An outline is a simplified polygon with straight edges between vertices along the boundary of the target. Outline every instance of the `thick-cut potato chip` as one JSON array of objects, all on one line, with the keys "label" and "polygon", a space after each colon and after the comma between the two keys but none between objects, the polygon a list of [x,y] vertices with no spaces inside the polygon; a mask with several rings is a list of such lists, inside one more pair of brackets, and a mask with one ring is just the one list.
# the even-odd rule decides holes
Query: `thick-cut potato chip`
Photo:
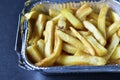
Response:
[{"label": "thick-cut potato chip", "polygon": [[45,34],[45,57],[49,57],[52,53],[53,49],[53,44],[54,40],[53,42],[54,39],[54,35],[53,37],[54,34],[55,28],[53,21],[48,21],[46,25]]},{"label": "thick-cut potato chip", "polygon": [[60,38],[64,41],[68,43],[81,50],[87,53],[89,53],[83,44],[77,39],[59,30],[57,30],[57,33]]},{"label": "thick-cut potato chip", "polygon": [[78,32],[74,29],[75,28],[70,27],[71,30],[74,34],[83,44],[86,48],[88,50],[89,54],[94,55],[95,55],[95,52],[93,48],[89,42]]},{"label": "thick-cut potato chip", "polygon": [[37,45],[40,52],[43,57],[45,57],[44,50],[45,52],[45,43],[43,39],[39,39],[41,40],[37,41]]},{"label": "thick-cut potato chip", "polygon": [[104,58],[95,56],[86,55],[76,56],[64,55],[60,55],[60,56],[57,61],[57,63],[65,66],[78,65],[92,65],[101,66],[106,64],[106,60]]},{"label": "thick-cut potato chip", "polygon": [[56,44],[53,52],[49,57],[45,58],[41,61],[35,64],[35,65],[40,66],[52,66],[57,59],[60,55],[62,50],[62,41],[57,35],[56,38],[57,36],[56,43]]},{"label": "thick-cut potato chip", "polygon": [[120,43],[116,48],[112,55],[110,59],[120,59]]},{"label": "thick-cut potato chip", "polygon": [[106,18],[107,12],[109,8],[107,5],[103,5],[103,6],[100,11],[98,18],[98,28],[106,40],[106,26],[105,21],[106,23]]},{"label": "thick-cut potato chip", "polygon": [[107,60],[109,60],[115,50],[119,43],[120,39],[117,35],[116,32],[112,37],[111,41],[107,49],[108,51],[106,55],[103,57]]},{"label": "thick-cut potato chip", "polygon": [[73,46],[69,44],[65,43],[63,43],[63,51],[64,51],[70,54],[75,54],[77,50],[78,49]]},{"label": "thick-cut potato chip", "polygon": [[68,22],[69,20],[71,24],[77,29],[84,29],[83,25],[82,24],[70,11],[66,9],[62,9],[64,10],[61,10],[62,15],[66,18],[67,18]]},{"label": "thick-cut potato chip", "polygon": [[98,56],[105,56],[103,55],[107,54],[107,49],[105,47],[98,43],[94,37],[90,35],[91,36],[87,36],[86,38],[93,47],[95,50]]},{"label": "thick-cut potato chip", "polygon": [[101,45],[105,46],[106,45],[106,41],[102,35],[99,31],[93,24],[88,21],[83,21],[83,23],[86,29],[87,28],[92,34],[93,32],[94,37],[98,40]]},{"label": "thick-cut potato chip", "polygon": [[114,22],[111,26],[108,27],[107,32],[107,39],[109,39],[120,27],[120,21],[118,21]]},{"label": "thick-cut potato chip", "polygon": [[111,20],[114,22],[116,21],[120,21],[120,16],[118,14],[111,10],[110,13]]},{"label": "thick-cut potato chip", "polygon": [[27,47],[26,51],[27,49],[27,55],[31,56],[29,57],[33,59],[31,60],[36,63],[37,62],[41,61],[42,60],[42,56],[38,49],[37,50],[37,45],[32,45],[28,47]]},{"label": "thick-cut potato chip", "polygon": [[86,2],[85,4],[76,11],[76,15],[81,21],[85,20],[88,15],[92,12],[92,8],[90,7],[89,6]]},{"label": "thick-cut potato chip", "polygon": [[36,11],[32,11],[30,12],[25,14],[25,16],[27,20],[34,19],[36,20],[38,17],[38,16],[40,13]]}]

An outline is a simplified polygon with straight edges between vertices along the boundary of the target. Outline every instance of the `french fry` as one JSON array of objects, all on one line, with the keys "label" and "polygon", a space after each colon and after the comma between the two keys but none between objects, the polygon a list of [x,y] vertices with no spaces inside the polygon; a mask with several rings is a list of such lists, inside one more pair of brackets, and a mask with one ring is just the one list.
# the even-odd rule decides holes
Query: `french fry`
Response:
[{"label": "french fry", "polygon": [[54,17],[58,15],[59,13],[60,12],[54,9],[50,8],[49,11],[49,15],[52,17]]},{"label": "french fry", "polygon": [[54,23],[55,24],[57,24],[59,19],[60,19],[61,16],[62,18],[62,14],[60,14],[55,17],[51,19]]},{"label": "french fry", "polygon": [[53,21],[48,21],[46,25],[45,34],[45,57],[49,57],[51,54],[53,50],[53,43],[54,41],[53,42],[54,37],[54,35],[53,37],[54,33],[55,29],[54,30],[55,27]]},{"label": "french fry", "polygon": [[43,39],[39,39],[41,40],[37,41],[37,46],[40,52],[44,59],[45,56],[44,51],[45,47],[45,43]]},{"label": "french fry", "polygon": [[39,62],[34,65],[39,66],[45,66],[43,67],[48,66],[52,66],[57,59],[60,55],[62,50],[62,41],[57,35],[57,40],[53,53],[48,57]]},{"label": "french fry", "polygon": [[119,21],[120,21],[120,16],[118,14],[111,10],[110,13],[111,20],[114,22]]},{"label": "french fry", "polygon": [[86,54],[84,52],[78,49],[74,55],[75,56],[80,56]]},{"label": "french fry", "polygon": [[94,37],[98,40],[101,45],[105,46],[106,45],[106,41],[102,35],[99,31],[93,24],[88,21],[84,21],[83,23],[86,29],[87,28],[92,34],[93,32]]},{"label": "french fry", "polygon": [[62,9],[61,12],[64,17],[77,29],[84,29],[83,25],[82,24],[70,11],[66,9]]},{"label": "french fry", "polygon": [[41,61],[42,60],[42,56],[38,49],[37,50],[37,46],[36,45],[32,45],[28,47],[27,46],[26,52],[27,50],[27,55],[31,56],[30,57],[31,59],[32,57],[32,59],[35,63]]},{"label": "french fry", "polygon": [[82,36],[86,36],[91,35],[91,32],[87,31],[79,31],[79,32]]},{"label": "french fry", "polygon": [[61,16],[58,22],[58,27],[63,30],[66,30],[67,28],[66,18],[62,17]]},{"label": "french fry", "polygon": [[120,27],[120,21],[118,21],[114,22],[111,26],[108,27],[107,32],[107,39],[109,39]]},{"label": "french fry", "polygon": [[89,19],[91,20],[87,20],[90,22],[94,25],[97,26],[97,21],[93,19]]},{"label": "french fry", "polygon": [[89,54],[94,55],[95,55],[95,52],[93,48],[89,42],[78,32],[73,28],[71,26],[70,29],[74,34],[85,46],[89,53]]},{"label": "french fry", "polygon": [[57,30],[57,33],[58,35],[62,40],[75,47],[78,49],[79,49],[87,53],[89,53],[86,49],[84,45],[77,39],[59,30]]},{"label": "french fry", "polygon": [[46,15],[42,14],[41,13],[38,17],[38,18],[36,22],[36,29],[38,33],[38,35],[41,39],[41,37],[43,33],[44,27],[45,29],[45,24],[48,19]]},{"label": "french fry", "polygon": [[104,58],[95,56],[84,55],[78,56],[62,55],[61,54],[57,61],[58,64],[65,66],[78,65],[91,65],[100,66],[105,65],[106,61]]},{"label": "french fry", "polygon": [[118,45],[120,40],[116,33],[112,36],[112,37],[111,41],[107,49],[108,51],[106,55],[104,57],[106,60],[107,62],[109,60],[115,50]]},{"label": "french fry", "polygon": [[120,27],[118,31],[117,30],[117,34],[120,38]]},{"label": "french fry", "polygon": [[106,15],[109,8],[107,5],[103,5],[103,6],[100,11],[98,18],[98,28],[106,40],[106,24],[105,26],[106,19]]},{"label": "french fry", "polygon": [[111,59],[115,59],[113,60],[117,59],[120,59],[120,43],[116,48],[115,50],[110,58]]},{"label": "french fry", "polygon": [[95,50],[98,56],[105,56],[103,55],[107,54],[107,49],[102,46],[102,45],[97,42],[95,38],[91,35],[89,36],[86,37],[86,38],[93,47]]},{"label": "french fry", "polygon": [[88,15],[92,12],[92,8],[90,7],[89,7],[88,3],[86,3],[76,11],[76,15],[81,21],[85,20]]},{"label": "french fry", "polygon": [[65,43],[63,43],[63,49],[62,47],[63,51],[64,51],[70,54],[75,54],[77,50],[78,49],[73,46],[69,44]]},{"label": "french fry", "polygon": [[35,19],[36,20],[38,18],[39,12],[35,11],[31,11],[31,12],[25,14],[25,16],[26,20]]}]

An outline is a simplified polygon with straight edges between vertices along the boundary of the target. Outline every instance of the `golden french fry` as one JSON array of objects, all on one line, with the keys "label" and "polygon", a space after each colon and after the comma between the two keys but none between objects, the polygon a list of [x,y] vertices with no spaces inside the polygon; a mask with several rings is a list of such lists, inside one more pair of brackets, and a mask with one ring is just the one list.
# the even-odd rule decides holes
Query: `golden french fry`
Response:
[{"label": "golden french fry", "polygon": [[79,31],[79,32],[82,36],[86,36],[91,35],[91,32],[87,31]]},{"label": "golden french fry", "polygon": [[34,63],[41,61],[42,60],[42,56],[38,49],[37,50],[37,46],[36,45],[32,45],[28,47],[27,46],[26,52],[27,50],[27,55],[31,57],[29,58],[32,58],[33,62],[36,62]]},{"label": "golden french fry", "polygon": [[61,12],[64,17],[77,29],[84,29],[83,25],[82,24],[70,11],[66,9],[62,9]]},{"label": "golden french fry", "polygon": [[58,22],[58,27],[63,30],[66,30],[67,28],[66,18],[62,17],[61,16]]},{"label": "golden french fry", "polygon": [[73,46],[69,44],[65,43],[63,43],[63,51],[64,51],[70,54],[75,54],[77,50],[78,49]]},{"label": "golden french fry", "polygon": [[95,52],[93,48],[89,42],[78,32],[73,28],[71,26],[70,29],[74,34],[83,44],[86,48],[88,50],[89,54],[94,55],[95,55]]},{"label": "golden french fry", "polygon": [[120,38],[120,27],[117,33],[117,34]]},{"label": "golden french fry", "polygon": [[74,55],[75,56],[80,56],[86,54],[84,52],[78,49]]},{"label": "golden french fry", "polygon": [[55,24],[57,24],[59,19],[60,19],[61,16],[62,18],[62,14],[60,14],[55,17],[51,19],[54,23]]},{"label": "golden french fry", "polygon": [[45,50],[45,43],[43,39],[39,39],[41,40],[37,41],[37,46],[42,56],[45,57],[44,50],[45,52],[44,48]]},{"label": "golden french fry", "polygon": [[111,10],[110,13],[111,20],[114,22],[116,21],[120,21],[120,16],[118,14]]},{"label": "golden french fry", "polygon": [[38,18],[39,12],[35,11],[31,11],[31,12],[25,14],[25,16],[26,20],[35,19],[36,20]]},{"label": "golden french fry", "polygon": [[102,46],[102,45],[97,42],[95,38],[91,35],[89,36],[86,37],[86,38],[93,47],[95,50],[98,56],[105,56],[103,55],[107,54],[107,49]]},{"label": "golden french fry", "polygon": [[90,7],[89,7],[88,3],[85,3],[84,5],[79,8],[76,12],[76,16],[82,21],[86,19],[85,18],[92,12],[92,8]]},{"label": "golden french fry", "polygon": [[38,17],[37,21],[36,22],[36,29],[38,33],[38,36],[41,37],[43,33],[44,27],[45,29],[45,24],[47,20],[48,19],[46,15],[42,14],[41,13]]},{"label": "golden french fry", "polygon": [[62,50],[62,41],[57,35],[57,40],[53,53],[48,57],[37,63],[34,65],[41,66],[45,66],[43,67],[48,66],[52,66],[57,59],[60,55]]},{"label": "golden french fry", "polygon": [[99,31],[93,24],[88,21],[84,21],[83,23],[86,29],[87,28],[92,34],[93,32],[94,37],[98,40],[101,45],[105,46],[106,45],[106,41],[102,35]]},{"label": "golden french fry", "polygon": [[84,45],[77,39],[72,36],[69,35],[59,30],[57,30],[57,33],[58,35],[62,40],[75,47],[78,49],[79,49],[87,53],[89,53],[86,49]]},{"label": "golden french fry", "polygon": [[116,33],[112,36],[112,37],[111,41],[107,49],[108,51],[106,55],[103,57],[108,61],[109,60],[115,50],[118,45],[120,40]]},{"label": "golden french fry", "polygon": [[65,30],[64,32],[71,36],[76,37],[72,31],[70,30]]},{"label": "golden french fry", "polygon": [[45,34],[45,57],[49,57],[52,53],[53,49],[53,43],[54,41],[53,42],[54,37],[54,35],[53,37],[54,33],[55,29],[54,30],[55,27],[53,21],[48,21],[46,25]]},{"label": "golden french fry", "polygon": [[50,8],[49,11],[49,15],[52,17],[54,17],[58,15],[59,13],[60,12],[54,9]]},{"label": "golden french fry", "polygon": [[120,21],[118,21],[114,22],[111,26],[108,27],[107,32],[107,39],[109,39],[120,27]]},{"label": "golden french fry", "polygon": [[100,11],[98,18],[98,28],[106,40],[106,26],[105,21],[106,23],[106,15],[109,8],[107,5],[103,5],[103,6]]},{"label": "golden french fry", "polygon": [[112,59],[119,59],[120,57],[120,43],[116,48],[111,57],[109,58]]},{"label": "golden french fry", "polygon": [[95,56],[86,55],[76,56],[64,55],[60,55],[60,56],[57,61],[58,64],[66,66],[77,65],[89,65],[100,66],[105,65],[106,61],[104,58]]}]

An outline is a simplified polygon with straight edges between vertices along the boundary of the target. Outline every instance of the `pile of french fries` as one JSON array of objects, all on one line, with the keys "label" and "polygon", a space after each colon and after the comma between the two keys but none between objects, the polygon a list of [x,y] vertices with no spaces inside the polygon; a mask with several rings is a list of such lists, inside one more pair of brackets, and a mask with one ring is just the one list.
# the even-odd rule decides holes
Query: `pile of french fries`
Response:
[{"label": "pile of french fries", "polygon": [[104,4],[100,9],[98,13],[87,3],[85,3],[77,9],[71,8],[65,8],[58,10],[50,8],[49,10],[49,14],[46,14],[40,13],[36,11],[29,11],[31,12],[25,14],[26,19],[28,20],[28,32],[27,43],[26,54],[28,58],[31,62],[37,66],[45,66],[43,67],[50,66],[64,66],[81,65],[85,65],[100,66],[108,64],[120,64],[120,42],[119,44],[120,38],[120,16],[109,7],[108,5]]}]

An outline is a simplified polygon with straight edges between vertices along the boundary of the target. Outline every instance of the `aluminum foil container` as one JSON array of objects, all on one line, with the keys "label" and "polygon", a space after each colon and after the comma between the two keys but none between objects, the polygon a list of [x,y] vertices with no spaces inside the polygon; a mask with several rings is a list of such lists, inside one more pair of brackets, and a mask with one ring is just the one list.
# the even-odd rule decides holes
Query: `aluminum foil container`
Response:
[{"label": "aluminum foil container", "polygon": [[48,11],[50,7],[52,7],[56,9],[61,8],[61,7],[57,5],[60,4],[67,4],[71,5],[76,8],[83,4],[84,2],[88,2],[91,6],[92,7],[97,9],[98,8],[103,4],[108,4],[110,7],[112,9],[117,13],[120,15],[120,3],[118,1],[112,0],[74,0],[74,2],[71,1],[73,0],[66,1],[68,0],[60,1],[56,2],[55,0],[49,1],[51,0],[27,0],[29,1],[25,2],[25,5],[22,11],[19,16],[18,27],[15,46],[15,51],[17,52],[19,59],[19,66],[23,68],[28,70],[32,70],[39,71],[45,74],[54,74],[59,73],[57,74],[66,73],[81,73],[85,72],[83,73],[94,72],[120,72],[120,66],[118,65],[113,65],[97,66],[61,66],[45,67],[38,67],[29,62],[29,60],[27,60],[27,58],[25,54],[26,53],[25,49],[26,51],[26,44],[28,29],[29,29],[27,20],[25,20],[24,15],[24,14],[28,12],[32,9],[33,10],[37,10],[46,14],[48,14]]}]

